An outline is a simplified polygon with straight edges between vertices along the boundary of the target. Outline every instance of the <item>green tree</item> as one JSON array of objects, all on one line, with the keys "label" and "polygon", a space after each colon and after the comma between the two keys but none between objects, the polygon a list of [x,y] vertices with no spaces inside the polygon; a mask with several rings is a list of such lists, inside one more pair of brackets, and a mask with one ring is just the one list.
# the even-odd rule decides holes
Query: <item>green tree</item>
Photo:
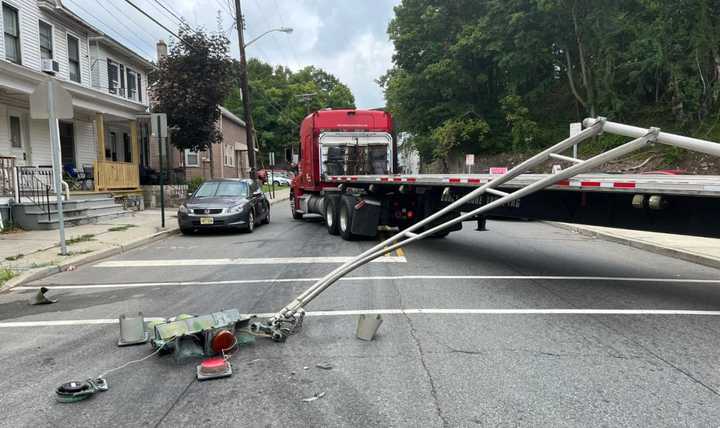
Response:
[{"label": "green tree", "polygon": [[207,34],[201,29],[194,30],[184,25],[180,30],[179,35],[181,40],[172,45],[169,54],[160,60],[157,68],[151,75],[155,100],[154,110],[168,114],[168,126],[177,129],[171,140],[173,145],[179,149],[202,150],[222,140],[222,134],[215,124],[220,116],[219,107],[230,92],[234,82],[233,62],[229,55],[229,41],[223,34]]},{"label": "green tree", "polygon": [[[280,66],[274,67],[256,59],[250,59],[248,66],[249,81],[253,107],[253,116],[259,145],[262,152],[259,162],[265,162],[268,152],[275,152],[276,156],[292,145],[298,146],[299,138],[299,127],[306,114],[324,108],[354,108],[354,97],[349,88],[333,75],[313,66],[309,66],[295,72],[286,67]],[[242,118],[243,110],[239,89],[235,87],[226,99],[224,106]],[[313,94],[307,101],[300,95]]]}]

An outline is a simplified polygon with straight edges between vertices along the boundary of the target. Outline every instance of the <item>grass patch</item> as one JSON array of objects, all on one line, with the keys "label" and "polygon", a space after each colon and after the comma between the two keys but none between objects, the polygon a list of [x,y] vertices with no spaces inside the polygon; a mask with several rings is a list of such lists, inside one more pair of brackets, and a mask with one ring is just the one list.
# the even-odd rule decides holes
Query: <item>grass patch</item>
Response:
[{"label": "grass patch", "polygon": [[21,253],[13,256],[9,256],[5,258],[5,260],[10,261],[15,261],[20,259],[24,257],[24,254]]},{"label": "grass patch", "polygon": [[14,277],[16,274],[15,272],[11,270],[6,268],[2,268],[1,270],[0,268],[0,285],[3,284]]},{"label": "grass patch", "polygon": [[82,242],[93,241],[95,236],[94,234],[83,234],[83,235],[66,240],[66,245],[70,245]]},{"label": "grass patch", "polygon": [[120,225],[112,227],[108,229],[108,232],[114,232],[125,231],[133,227],[137,227],[136,225],[130,224],[123,224],[125,225]]},{"label": "grass patch", "polygon": [[36,263],[38,262],[33,263],[29,266],[31,269],[38,268],[40,268],[52,266],[57,264],[55,260],[51,260],[53,261],[46,262]]},{"label": "grass patch", "polygon": [[87,254],[93,252],[93,250],[87,249],[86,250],[74,251],[68,251],[66,255],[60,254],[62,253],[58,253],[59,256],[71,256]]}]

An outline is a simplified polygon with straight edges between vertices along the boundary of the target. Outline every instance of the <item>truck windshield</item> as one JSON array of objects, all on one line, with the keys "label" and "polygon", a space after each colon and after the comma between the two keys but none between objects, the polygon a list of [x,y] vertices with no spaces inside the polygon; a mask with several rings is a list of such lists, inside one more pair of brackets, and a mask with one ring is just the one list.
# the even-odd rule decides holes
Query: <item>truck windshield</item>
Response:
[{"label": "truck windshield", "polygon": [[247,183],[243,182],[207,182],[202,184],[200,188],[196,192],[194,197],[198,198],[209,197],[247,197],[248,193],[248,188]]},{"label": "truck windshield", "polygon": [[329,175],[383,175],[392,173],[393,158],[392,147],[392,135],[385,133],[350,133],[335,132],[322,134],[320,140],[322,159],[322,173]]}]

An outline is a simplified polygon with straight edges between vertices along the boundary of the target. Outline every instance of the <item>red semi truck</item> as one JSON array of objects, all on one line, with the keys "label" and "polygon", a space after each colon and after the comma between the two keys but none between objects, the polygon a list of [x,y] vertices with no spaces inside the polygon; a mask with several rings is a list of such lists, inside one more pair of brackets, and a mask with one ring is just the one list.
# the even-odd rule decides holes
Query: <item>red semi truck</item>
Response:
[{"label": "red semi truck", "polygon": [[[299,172],[292,182],[290,204],[293,218],[301,220],[306,213],[323,215],[329,234],[340,235],[347,240],[357,237],[374,237],[380,227],[402,230],[435,213],[489,182],[502,176],[486,174],[435,174],[397,175],[397,147],[390,113],[376,110],[321,110],[307,116],[301,123]],[[720,177],[714,176],[591,174],[573,176],[550,185],[471,219],[478,222],[478,229],[483,230],[485,216],[536,219],[713,237],[720,237],[717,219],[720,214]],[[496,190],[467,201],[421,228],[425,230],[497,200],[506,194],[549,178],[552,174],[530,174],[524,173],[506,181]],[[636,138],[643,133],[655,131],[588,118],[586,126],[596,126],[594,132],[606,132]],[[660,133],[660,140],[678,141],[691,149],[700,141],[702,147],[711,146],[714,154],[718,145],[676,135]],[[548,152],[535,160],[552,159],[570,165],[583,161]],[[459,222],[433,235],[442,237],[463,226]]]}]

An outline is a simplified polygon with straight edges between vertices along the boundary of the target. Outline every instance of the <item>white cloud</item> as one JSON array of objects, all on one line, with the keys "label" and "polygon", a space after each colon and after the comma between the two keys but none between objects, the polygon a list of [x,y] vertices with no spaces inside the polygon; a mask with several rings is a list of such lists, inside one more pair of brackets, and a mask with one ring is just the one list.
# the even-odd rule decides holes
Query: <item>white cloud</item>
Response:
[{"label": "white cloud", "polygon": [[[387,24],[393,15],[393,8],[400,0],[346,1],[328,0],[242,0],[243,11],[247,21],[245,36],[247,41],[269,29],[285,26],[295,29],[291,34],[272,33],[260,39],[248,48],[248,55],[276,65],[285,65],[295,70],[308,65],[318,66],[335,75],[352,90],[358,107],[376,107],[384,105],[384,97],[375,80],[390,68],[393,48],[386,35]],[[85,18],[87,10],[100,19],[87,19],[133,49],[141,48],[143,52],[154,52],[155,40],[147,33],[162,35],[164,31],[122,2],[115,3],[133,20],[123,22],[130,27],[140,26],[137,32],[115,34],[110,27],[122,28],[116,20],[124,17],[111,16],[93,0],[69,0],[66,5]],[[202,26],[210,31],[218,30],[217,15],[221,11],[222,25],[231,41],[231,54],[238,57],[237,32],[231,26],[233,19],[228,10],[235,0],[164,0],[174,11],[195,26]],[[176,31],[177,23],[152,0],[134,0],[138,5],[171,29]],[[83,10],[73,7],[73,3],[79,4]],[[172,41],[170,34],[165,34],[166,40]]]}]

